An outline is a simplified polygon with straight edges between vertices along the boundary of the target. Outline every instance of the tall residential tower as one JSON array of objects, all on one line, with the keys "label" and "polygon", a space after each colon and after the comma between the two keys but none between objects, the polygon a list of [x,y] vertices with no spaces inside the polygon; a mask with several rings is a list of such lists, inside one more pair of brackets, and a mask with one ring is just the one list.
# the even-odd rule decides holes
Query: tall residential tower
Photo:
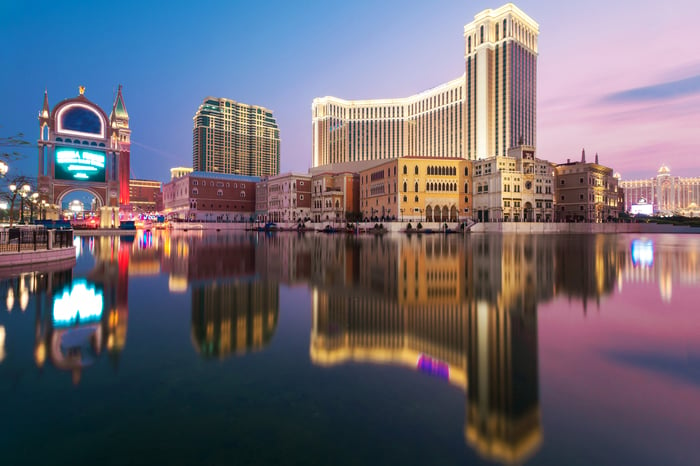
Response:
[{"label": "tall residential tower", "polygon": [[199,107],[194,117],[193,138],[193,169],[197,171],[253,176],[275,175],[279,173],[280,161],[280,141],[277,123],[271,111],[263,107],[244,104],[225,98],[207,97]]},{"label": "tall residential tower", "polygon": [[495,10],[486,10],[476,15],[474,20],[465,26],[465,74],[427,91],[406,98],[351,101],[328,97],[314,99],[312,107],[313,142],[313,167],[335,163],[393,158],[402,156],[455,157],[470,159],[482,159],[497,155],[506,156],[513,146],[536,146],[536,71],[538,24],[512,4],[507,4]]}]

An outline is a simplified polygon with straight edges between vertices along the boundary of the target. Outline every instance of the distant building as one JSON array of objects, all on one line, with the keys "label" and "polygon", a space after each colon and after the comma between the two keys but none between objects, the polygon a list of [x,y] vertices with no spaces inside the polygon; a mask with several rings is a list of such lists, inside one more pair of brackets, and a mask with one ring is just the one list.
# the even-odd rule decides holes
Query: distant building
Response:
[{"label": "distant building", "polygon": [[497,156],[473,162],[472,191],[473,218],[479,221],[514,222],[550,222],[554,220],[553,195],[553,169],[550,162],[535,157],[534,146],[522,146],[508,151],[509,156]]},{"label": "distant building", "polygon": [[161,182],[149,180],[129,179],[129,190],[130,202],[132,209],[135,213],[149,213],[161,211],[163,207],[162,198]]},{"label": "distant building", "polygon": [[258,106],[244,104],[225,98],[207,97],[199,107],[194,117],[193,138],[193,169],[197,171],[260,177],[278,174],[280,165],[280,142],[278,126],[271,110]]},{"label": "distant building", "polygon": [[349,172],[334,173],[330,172],[322,172],[312,176],[312,198],[311,217],[314,222],[343,222],[351,218],[355,220],[360,219],[360,174]]},{"label": "distant building", "polygon": [[255,204],[256,184],[260,179],[256,177],[220,174],[196,171],[174,179],[163,185],[163,211],[168,217],[182,220],[199,221],[247,221],[255,214]]},{"label": "distant building", "polygon": [[619,216],[620,211],[618,189],[618,181],[611,168],[598,164],[598,154],[596,154],[594,163],[587,163],[585,157],[585,151],[583,151],[581,161],[559,164],[555,166],[555,175],[556,221],[581,221],[597,223],[616,220]]},{"label": "distant building", "polygon": [[261,203],[256,204],[256,220],[261,221],[283,222],[285,223],[296,222],[311,218],[312,191],[310,174],[289,173],[264,178],[256,185],[256,194],[266,198],[267,202],[266,206]]},{"label": "distant building", "polygon": [[657,176],[644,180],[621,181],[620,184],[624,190],[625,196],[624,208],[626,212],[632,212],[635,205],[651,204],[653,213],[665,215],[676,214],[690,216],[700,216],[700,176],[683,178],[678,176],[672,176],[669,167],[662,165],[658,171]]},{"label": "distant building", "polygon": [[194,171],[192,168],[186,167],[175,167],[170,169],[171,177],[171,179],[179,178],[186,175],[191,173]]},{"label": "distant building", "polygon": [[345,100],[334,97],[314,98],[312,105],[312,167],[331,164],[356,161],[394,159],[408,154],[430,157],[445,157],[475,160],[496,156],[507,156],[509,149],[522,145],[536,146],[536,85],[539,25],[513,4],[509,3],[495,10],[488,9],[476,15],[473,21],[464,27],[465,74],[427,91],[404,98],[368,100]]}]

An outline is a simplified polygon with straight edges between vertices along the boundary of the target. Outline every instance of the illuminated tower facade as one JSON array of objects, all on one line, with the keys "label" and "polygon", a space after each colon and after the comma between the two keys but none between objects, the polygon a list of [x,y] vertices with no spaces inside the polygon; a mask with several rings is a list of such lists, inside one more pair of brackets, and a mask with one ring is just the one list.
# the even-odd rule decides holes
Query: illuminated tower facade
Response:
[{"label": "illuminated tower facade", "polygon": [[130,139],[129,118],[122,94],[122,87],[120,84],[110,117],[110,123],[112,130],[112,146],[119,152],[118,161],[119,203],[120,207],[124,208],[130,204]]},{"label": "illuminated tower facade", "polygon": [[50,205],[58,205],[51,210],[59,210],[65,196],[74,191],[87,191],[95,196],[97,206],[101,211],[101,225],[107,227],[118,226],[118,209],[129,204],[130,129],[129,121],[120,86],[109,118],[101,108],[85,97],[85,87],[79,86],[79,96],[61,101],[51,110],[49,106],[48,95],[45,91],[42,109],[39,114],[38,167],[37,181],[39,197],[38,202],[45,201]]},{"label": "illuminated tower facade", "polygon": [[465,114],[466,142],[466,157],[472,159],[481,159],[496,155],[505,156],[510,148],[523,145],[536,147],[536,93],[538,24],[514,5],[509,3],[495,10],[488,9],[476,15],[474,20],[465,26],[466,102]]},{"label": "illuminated tower facade", "polygon": [[520,146],[536,146],[536,92],[538,24],[514,5],[510,3],[494,10],[488,9],[476,15],[473,21],[464,27],[465,49],[465,75],[418,94],[404,98],[350,101],[332,97],[315,98],[312,105],[312,167],[339,163],[386,159],[405,156],[456,157],[474,160],[507,155],[509,149]]},{"label": "illuminated tower facade", "polygon": [[278,125],[272,111],[263,107],[244,104],[225,98],[207,97],[199,107],[194,117],[193,138],[193,170],[199,171],[250,176],[266,176],[279,174],[280,160],[280,142]]}]

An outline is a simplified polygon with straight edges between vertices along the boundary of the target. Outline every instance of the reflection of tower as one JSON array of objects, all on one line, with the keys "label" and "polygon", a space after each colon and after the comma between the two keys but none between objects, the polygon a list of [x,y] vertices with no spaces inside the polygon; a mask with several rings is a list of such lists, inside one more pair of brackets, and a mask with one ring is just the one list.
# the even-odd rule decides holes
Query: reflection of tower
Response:
[{"label": "reflection of tower", "polygon": [[541,420],[539,404],[537,351],[537,308],[527,307],[504,309],[484,301],[479,301],[470,311],[468,363],[469,382],[466,434],[467,442],[476,448],[479,453],[488,458],[509,462],[521,461],[535,451],[542,442]]},{"label": "reflection of tower", "polygon": [[116,295],[114,301],[109,309],[108,322],[108,332],[106,344],[110,354],[111,359],[117,364],[119,355],[125,346],[128,322],[128,276],[131,248],[132,242],[126,237],[121,237],[117,246],[118,249],[116,291]]},{"label": "reflection of tower", "polygon": [[192,338],[194,346],[202,356],[223,358],[233,352],[240,353],[263,348],[269,344],[275,332],[278,320],[279,306],[278,286],[274,284],[244,280],[220,283],[215,283],[192,290]]}]

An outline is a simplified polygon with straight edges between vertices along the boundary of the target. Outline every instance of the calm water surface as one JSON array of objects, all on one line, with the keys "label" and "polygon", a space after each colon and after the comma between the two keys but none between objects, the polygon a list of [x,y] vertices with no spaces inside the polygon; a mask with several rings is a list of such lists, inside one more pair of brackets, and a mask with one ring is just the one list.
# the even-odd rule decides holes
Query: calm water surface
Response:
[{"label": "calm water surface", "polygon": [[493,464],[698,464],[700,425],[700,236],[540,236],[512,235],[351,237],[306,234],[140,233],[135,237],[77,238],[78,263],[67,271],[54,267],[0,280],[0,447],[2,465],[45,464],[180,464],[203,465],[254,464],[386,465]]}]

